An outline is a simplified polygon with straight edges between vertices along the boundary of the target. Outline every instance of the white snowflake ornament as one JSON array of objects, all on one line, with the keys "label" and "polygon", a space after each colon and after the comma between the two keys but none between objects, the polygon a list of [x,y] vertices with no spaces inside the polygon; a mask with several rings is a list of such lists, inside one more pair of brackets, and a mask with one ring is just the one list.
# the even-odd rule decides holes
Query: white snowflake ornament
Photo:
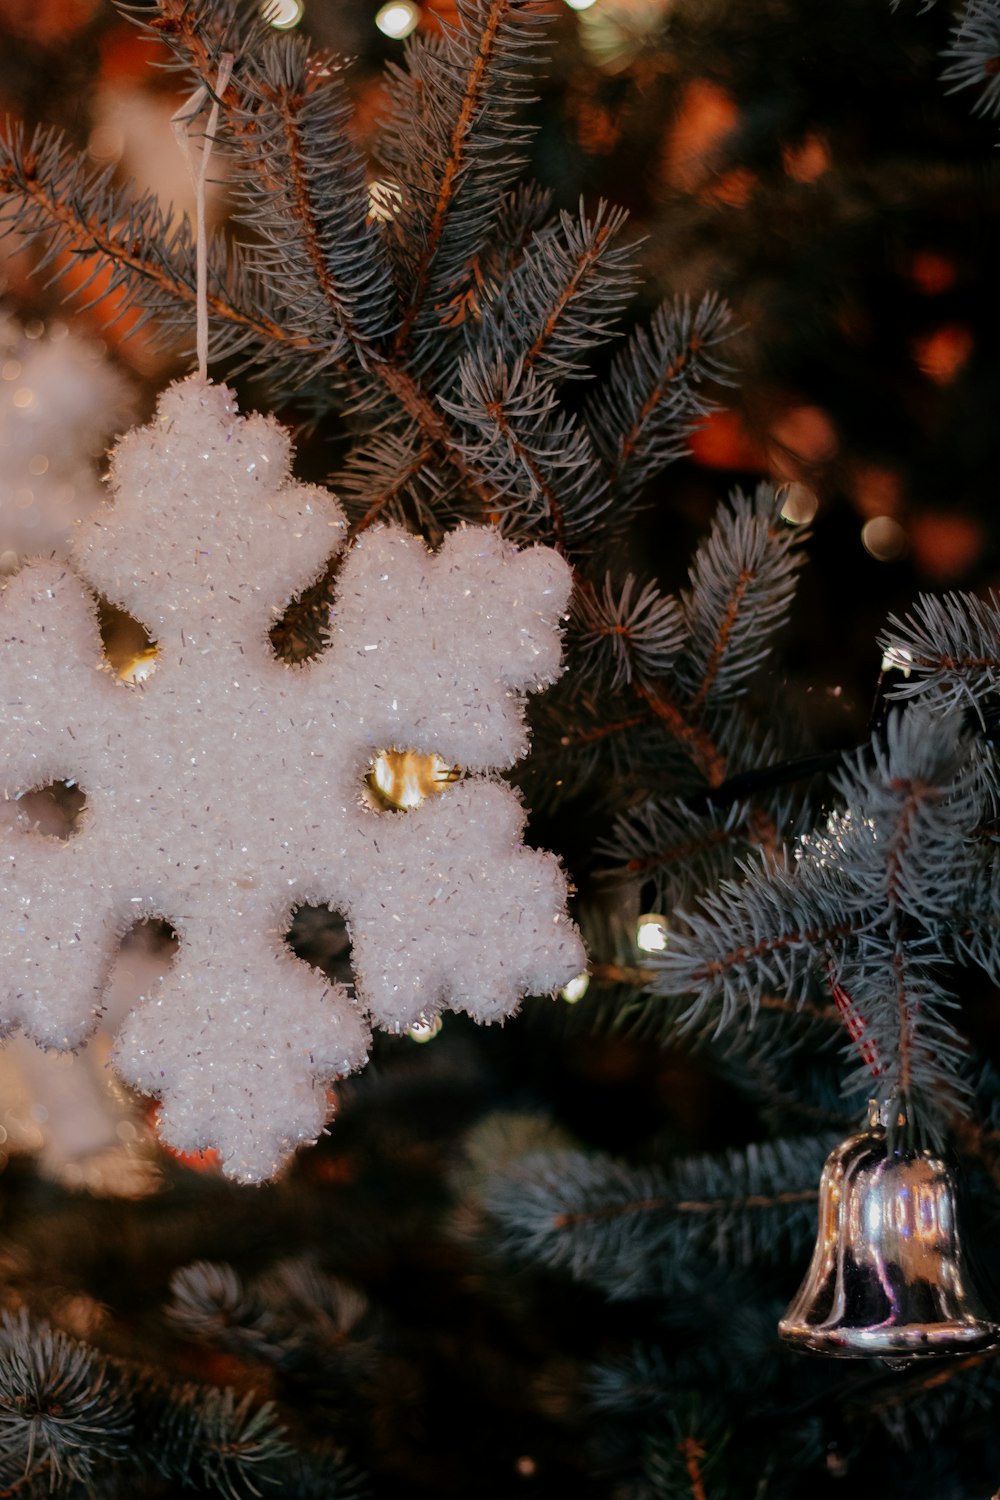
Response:
[{"label": "white snowflake ornament", "polygon": [[[73,554],[81,577],[141,621],[157,644],[156,670],[144,684],[123,684],[104,669],[93,599],[69,567],[34,563],[9,583],[0,612],[0,775],[8,795],[60,779],[77,779],[88,801],[80,832],[64,842],[14,830],[6,835],[0,898],[0,1021],[56,1048],[74,1048],[95,1026],[118,937],[139,918],[166,918],[181,938],[176,963],[126,1020],[115,1046],[116,1065],[130,1084],[163,1098],[160,1131],[178,1150],[218,1149],[226,1172],[245,1182],[269,1178],[298,1143],[316,1138],[327,1118],[326,1082],[364,1062],[370,1023],[398,1031],[449,1005],[486,1022],[512,1013],[525,993],[551,992],[584,967],[582,944],[565,911],[566,883],[555,857],[522,845],[523,812],[514,791],[487,773],[510,766],[527,748],[522,694],[552,681],[560,669],[559,621],[571,587],[567,565],[546,547],[518,552],[489,527],[453,532],[435,555],[398,527],[376,528],[359,538],[341,566],[328,650],[302,668],[276,661],[267,633],[290,599],[316,578],[347,537],[345,519],[332,495],[291,479],[289,437],[271,418],[240,416],[228,389],[192,377],[165,392],[153,423],[124,437],[112,457],[113,504],[82,525]],[[410,746],[475,772],[408,813],[378,812],[361,790],[377,752]],[[294,957],[284,941],[293,908],[307,902],[343,911],[352,937],[357,998]]]}]

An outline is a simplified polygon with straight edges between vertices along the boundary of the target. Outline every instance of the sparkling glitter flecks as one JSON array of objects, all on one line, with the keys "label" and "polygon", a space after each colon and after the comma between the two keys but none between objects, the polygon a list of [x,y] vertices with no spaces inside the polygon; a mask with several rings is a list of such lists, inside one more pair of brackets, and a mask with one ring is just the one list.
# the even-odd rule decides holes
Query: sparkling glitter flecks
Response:
[{"label": "sparkling glitter flecks", "polygon": [[[522,847],[523,811],[513,790],[489,777],[527,750],[522,695],[553,680],[561,667],[558,625],[570,589],[567,565],[544,547],[518,552],[488,527],[453,532],[435,555],[398,528],[371,529],[341,567],[327,653],[302,668],[276,661],[267,634],[286,603],[320,573],[347,535],[340,508],[327,492],[291,480],[289,437],[271,418],[240,416],[227,389],[191,378],[168,390],[151,425],[126,436],[112,458],[114,504],[83,525],[75,552],[80,575],[136,618],[156,645],[155,669],[145,681],[125,683],[104,666],[93,599],[67,566],[31,565],[9,583],[0,612],[0,794],[75,778],[86,796],[87,814],[71,839],[4,833],[0,909],[0,1021],[58,1048],[74,1046],[94,1028],[119,935],[138,919],[164,917],[181,939],[176,963],[127,1018],[114,1050],[117,1067],[131,1084],[162,1099],[161,1131],[178,1151],[218,1150],[227,1173],[246,1182],[270,1177],[299,1142],[316,1138],[328,1115],[326,1081],[364,1062],[370,1023],[399,1032],[449,1006],[485,1021],[511,1014],[524,994],[554,991],[583,969],[586,955],[565,910],[566,882],[554,856]],[[357,999],[294,957],[283,941],[292,908],[324,904],[345,913],[354,948]],[[386,747],[404,747],[462,769],[462,780],[400,815],[377,810],[366,796],[365,777]]]}]

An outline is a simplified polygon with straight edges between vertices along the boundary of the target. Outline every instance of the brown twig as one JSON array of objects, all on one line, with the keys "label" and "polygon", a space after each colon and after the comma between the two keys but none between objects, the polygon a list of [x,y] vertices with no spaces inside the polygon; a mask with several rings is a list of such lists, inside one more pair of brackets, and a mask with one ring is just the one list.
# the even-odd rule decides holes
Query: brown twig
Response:
[{"label": "brown twig", "polygon": [[701,1461],[706,1457],[706,1449],[698,1439],[689,1435],[677,1444],[677,1450],[684,1460],[690,1482],[692,1500],[708,1500],[701,1472]]},{"label": "brown twig", "polygon": [[600,255],[612,232],[613,226],[605,223],[598,230],[593,242],[580,254],[555,306],[551,309],[543,327],[524,357],[523,368],[527,371],[533,368],[544,348],[551,340],[560,321],[576,294],[582,281],[593,265],[598,262]]},{"label": "brown twig", "polygon": [[413,291],[395,339],[395,354],[400,358],[407,348],[414,324],[422,308],[429,282],[431,265],[439,247],[464,164],[468,139],[481,108],[488,81],[488,70],[494,54],[501,26],[511,12],[512,0],[494,0],[464,87],[462,102],[451,133],[448,150],[422,252],[415,271]]},{"label": "brown twig", "polygon": [[736,1212],[753,1209],[764,1209],[816,1201],[819,1193],[818,1186],[772,1194],[754,1194],[737,1197],[708,1200],[681,1200],[661,1196],[603,1205],[597,1208],[553,1215],[552,1228],[565,1229],[581,1223],[598,1222],[637,1213],[667,1211],[685,1214],[706,1214],[719,1211]]}]

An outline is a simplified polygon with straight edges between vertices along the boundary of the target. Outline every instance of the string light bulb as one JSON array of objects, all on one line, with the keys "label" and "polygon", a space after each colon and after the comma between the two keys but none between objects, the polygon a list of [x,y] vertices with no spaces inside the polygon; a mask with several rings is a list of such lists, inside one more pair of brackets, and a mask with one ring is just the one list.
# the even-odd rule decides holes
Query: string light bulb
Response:
[{"label": "string light bulb", "polygon": [[264,0],[260,7],[261,18],[275,29],[288,30],[296,26],[302,18],[304,11],[303,0]]},{"label": "string light bulb", "polygon": [[369,196],[368,219],[389,221],[396,217],[402,205],[402,192],[399,184],[391,179],[374,179],[369,184]]},{"label": "string light bulb", "polygon": [[568,982],[560,991],[561,999],[570,1004],[574,1004],[581,1000],[587,992],[590,982],[590,974],[584,971]]},{"label": "string light bulb", "polygon": [[564,0],[568,7],[576,11],[583,11],[589,9],[592,5],[596,3],[596,0]]},{"label": "string light bulb", "polygon": [[861,530],[861,540],[866,551],[878,561],[892,561],[900,557],[906,549],[907,539],[904,529],[895,519],[887,515],[879,515],[867,521]]},{"label": "string light bulb", "polygon": [[668,944],[668,925],[665,917],[659,913],[645,913],[638,918],[636,933],[636,945],[639,950],[646,953],[655,953],[665,951]]},{"label": "string light bulb", "polygon": [[793,482],[784,487],[783,502],[780,513],[783,520],[793,525],[808,525],[815,517],[818,507],[818,500],[814,492],[807,486],[799,482]]},{"label": "string light bulb", "polygon": [[883,654],[881,662],[881,670],[885,672],[893,670],[899,670],[907,680],[910,677],[914,660],[912,652],[906,647],[896,646],[890,646]]},{"label": "string light bulb", "polygon": [[420,15],[419,6],[412,0],[389,0],[376,13],[375,24],[383,34],[394,40],[401,40],[411,34],[418,24]]},{"label": "string light bulb", "polygon": [[431,1018],[421,1016],[408,1030],[408,1035],[413,1041],[423,1044],[431,1040],[438,1035],[442,1028],[443,1022],[441,1015],[436,1015]]}]

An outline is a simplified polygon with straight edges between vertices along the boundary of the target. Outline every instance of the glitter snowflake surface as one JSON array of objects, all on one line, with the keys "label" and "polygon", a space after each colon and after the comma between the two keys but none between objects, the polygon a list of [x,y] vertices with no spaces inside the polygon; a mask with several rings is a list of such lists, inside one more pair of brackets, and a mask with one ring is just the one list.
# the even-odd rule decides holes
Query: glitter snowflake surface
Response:
[{"label": "glitter snowflake surface", "polygon": [[[372,528],[353,545],[340,570],[327,651],[298,669],[276,661],[267,633],[290,599],[316,577],[346,539],[346,523],[332,495],[291,480],[289,437],[271,418],[240,416],[228,389],[192,378],[168,389],[151,424],[123,438],[112,459],[113,503],[81,527],[74,566],[31,564],[10,582],[0,608],[0,789],[9,795],[58,780],[78,780],[88,802],[80,830],[65,842],[25,832],[6,834],[0,902],[0,1020],[55,1048],[76,1047],[95,1026],[118,938],[138,919],[165,917],[181,937],[177,960],[126,1021],[116,1043],[115,1064],[130,1084],[162,1098],[161,1133],[180,1150],[217,1147],[227,1173],[245,1182],[269,1178],[298,1143],[316,1138],[327,1118],[326,1082],[364,1062],[371,1023],[394,1031],[447,1006],[486,1022],[512,1013],[523,994],[550,992],[584,967],[580,938],[565,913],[566,881],[554,856],[522,845],[523,811],[513,790],[488,773],[511,765],[528,748],[522,694],[554,680],[561,662],[558,623],[570,590],[567,566],[546,547],[517,551],[488,527],[453,532],[435,555],[398,527]],[[464,773],[448,790],[404,814],[376,810],[361,794],[374,754],[391,746],[435,752]],[[352,936],[355,997],[294,957],[284,941],[293,908],[307,902],[342,911]],[[142,622],[157,643],[156,670],[144,684],[122,684],[104,666],[93,597],[78,575]]]}]

